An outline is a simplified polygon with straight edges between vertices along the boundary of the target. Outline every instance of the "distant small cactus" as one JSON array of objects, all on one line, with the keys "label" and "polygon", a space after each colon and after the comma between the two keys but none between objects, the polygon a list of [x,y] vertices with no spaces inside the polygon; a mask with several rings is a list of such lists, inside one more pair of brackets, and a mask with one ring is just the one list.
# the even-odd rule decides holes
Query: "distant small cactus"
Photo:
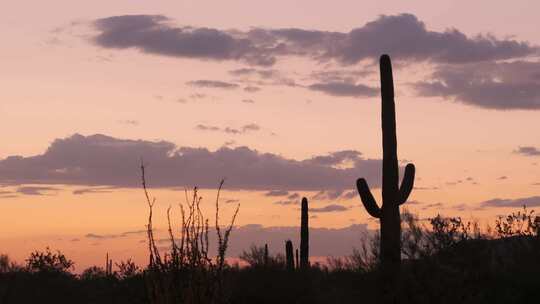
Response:
[{"label": "distant small cactus", "polygon": [[287,270],[292,271],[294,270],[295,266],[294,260],[293,245],[291,240],[287,240],[285,245],[286,253],[286,266]]},{"label": "distant small cactus", "polygon": [[263,262],[264,260],[264,265],[266,268],[269,264],[269,255],[268,244],[265,244],[264,247],[264,255]]},{"label": "distant small cactus", "polygon": [[111,276],[113,274],[112,269],[112,259],[109,259],[109,255],[107,251],[106,255],[105,272],[106,276]]},{"label": "distant small cactus", "polygon": [[304,197],[301,204],[301,228],[300,251],[300,259],[299,268],[303,270],[309,268],[309,232],[308,217],[309,219],[308,212],[308,200]]}]

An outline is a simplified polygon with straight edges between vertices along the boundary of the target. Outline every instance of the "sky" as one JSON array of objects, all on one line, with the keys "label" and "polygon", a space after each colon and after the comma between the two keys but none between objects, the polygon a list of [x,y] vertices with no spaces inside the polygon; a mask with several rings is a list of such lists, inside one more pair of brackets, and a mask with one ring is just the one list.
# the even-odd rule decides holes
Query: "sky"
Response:
[{"label": "sky", "polygon": [[156,228],[163,233],[168,205],[178,217],[178,203],[184,201],[184,190],[199,186],[204,209],[212,215],[218,183],[225,178],[220,204],[224,223],[239,202],[240,207],[229,255],[236,256],[251,244],[269,243],[272,252],[281,252],[285,238],[298,239],[299,201],[304,196],[310,200],[313,256],[344,255],[360,244],[361,236],[378,225],[362,207],[354,186],[356,178],[365,176],[380,202],[381,144],[378,57],[385,52],[392,57],[396,94],[399,164],[414,163],[417,170],[415,187],[405,207],[425,219],[439,213],[487,223],[526,204],[530,209],[540,206],[540,77],[539,1],[494,2],[490,1],[277,1],[50,1],[18,1],[4,5],[0,17],[3,44],[0,50],[0,249],[21,262],[35,249],[59,248],[76,261],[76,269],[101,263],[107,252],[116,260],[132,257],[141,264],[146,261],[144,230],[148,211],[140,184],[140,160],[145,161],[150,194],[156,198]]}]

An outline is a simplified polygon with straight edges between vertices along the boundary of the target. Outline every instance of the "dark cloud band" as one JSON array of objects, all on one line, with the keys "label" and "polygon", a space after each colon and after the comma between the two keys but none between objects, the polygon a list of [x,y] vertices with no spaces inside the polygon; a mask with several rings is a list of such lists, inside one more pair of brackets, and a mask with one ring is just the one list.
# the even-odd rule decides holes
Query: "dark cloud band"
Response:
[{"label": "dark cloud band", "polygon": [[536,207],[540,206],[540,196],[533,196],[529,197],[514,199],[503,199],[497,198],[485,201],[479,204],[482,207],[513,207],[511,208],[527,206],[528,207]]},{"label": "dark cloud band", "polygon": [[118,49],[135,48],[147,53],[188,58],[241,61],[253,65],[266,66],[273,65],[279,56],[299,56],[313,58],[319,60],[334,60],[342,64],[355,64],[366,59],[375,59],[383,53],[390,53],[395,59],[421,61],[426,60],[442,63],[463,63],[514,58],[534,53],[538,50],[524,42],[508,39],[498,39],[490,35],[481,35],[470,37],[455,29],[447,30],[443,32],[430,31],[416,16],[409,14],[382,16],[348,32],[333,32],[292,28],[276,29],[256,28],[248,31],[232,30],[228,31],[201,27],[183,26],[176,26],[167,17],[159,15],[133,15],[115,16],[96,20],[94,24],[98,32],[94,39],[95,43],[101,47]]},{"label": "dark cloud band", "polygon": [[540,62],[517,61],[509,63],[483,63],[460,65],[444,65],[437,67],[435,72],[431,76],[432,80],[419,82],[414,85],[420,95],[427,96],[440,96],[453,99],[459,102],[485,108],[502,110],[523,109],[540,109]]},{"label": "dark cloud band", "polygon": [[102,135],[83,136],[77,134],[68,138],[55,140],[44,154],[29,157],[13,156],[0,160],[0,183],[15,184],[63,184],[126,187],[139,187],[141,181],[139,169],[141,157],[148,166],[148,185],[155,187],[171,187],[184,186],[215,187],[221,178],[226,178],[226,186],[230,189],[269,190],[338,190],[353,188],[354,182],[359,175],[369,179],[370,185],[380,186],[381,161],[377,159],[364,159],[359,151],[340,151],[303,160],[288,159],[276,154],[259,152],[246,147],[223,147],[215,151],[210,151],[205,148],[177,147],[172,143],[164,141],[124,140]]}]

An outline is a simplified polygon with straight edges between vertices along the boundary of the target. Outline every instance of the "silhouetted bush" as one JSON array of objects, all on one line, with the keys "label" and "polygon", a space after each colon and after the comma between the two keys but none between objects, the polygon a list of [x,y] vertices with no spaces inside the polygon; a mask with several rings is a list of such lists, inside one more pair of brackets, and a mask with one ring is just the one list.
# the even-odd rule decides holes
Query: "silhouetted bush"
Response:
[{"label": "silhouetted bush", "polygon": [[96,266],[91,266],[83,271],[79,277],[83,280],[91,280],[102,279],[107,277],[107,273],[106,272],[103,268]]},{"label": "silhouetted bush", "polygon": [[4,273],[10,271],[11,267],[11,262],[8,255],[4,254],[0,254],[0,273]]},{"label": "silhouetted bush", "polygon": [[59,251],[55,253],[51,251],[48,246],[45,251],[35,251],[31,253],[29,258],[25,261],[27,262],[26,267],[28,271],[33,272],[47,272],[68,273],[70,269],[72,269],[74,262],[66,257],[64,254]]},{"label": "silhouetted bush", "polygon": [[259,247],[255,245],[251,245],[248,251],[244,250],[239,257],[242,260],[248,264],[248,267],[255,268],[280,269],[285,269],[285,258],[283,254],[269,255],[265,258],[265,247],[263,246]]},{"label": "silhouetted bush", "polygon": [[141,269],[130,259],[129,259],[125,261],[121,261],[120,263],[116,263],[118,270],[116,274],[121,280],[132,278],[140,274],[141,274]]},{"label": "silhouetted bush", "polygon": [[509,215],[505,217],[500,216],[496,221],[496,232],[500,237],[523,236],[540,236],[540,216],[534,216],[535,210],[527,211],[526,206],[523,206],[523,211],[514,212]]}]

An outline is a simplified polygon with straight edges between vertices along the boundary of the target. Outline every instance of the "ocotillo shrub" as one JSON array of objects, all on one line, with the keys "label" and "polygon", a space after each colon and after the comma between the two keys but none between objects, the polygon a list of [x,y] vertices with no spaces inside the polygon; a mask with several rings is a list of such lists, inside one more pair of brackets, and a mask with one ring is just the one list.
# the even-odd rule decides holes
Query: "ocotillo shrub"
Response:
[{"label": "ocotillo shrub", "polygon": [[142,177],[142,184],[149,211],[147,229],[149,257],[149,264],[144,273],[150,303],[155,304],[168,303],[179,303],[218,304],[227,302],[223,287],[223,276],[225,265],[225,256],[231,232],[239,209],[239,204],[233,215],[229,226],[222,232],[219,223],[219,194],[224,182],[222,180],[219,186],[216,201],[215,228],[217,236],[217,257],[211,258],[209,251],[209,221],[201,210],[200,206],[202,198],[198,195],[197,188],[194,188],[192,198],[188,201],[188,194],[186,189],[186,206],[180,204],[181,218],[180,234],[178,238],[174,236],[170,215],[171,208],[167,209],[168,231],[171,250],[162,257],[155,240],[152,222],[155,199],[151,199],[147,190],[144,165],[141,165]]}]

